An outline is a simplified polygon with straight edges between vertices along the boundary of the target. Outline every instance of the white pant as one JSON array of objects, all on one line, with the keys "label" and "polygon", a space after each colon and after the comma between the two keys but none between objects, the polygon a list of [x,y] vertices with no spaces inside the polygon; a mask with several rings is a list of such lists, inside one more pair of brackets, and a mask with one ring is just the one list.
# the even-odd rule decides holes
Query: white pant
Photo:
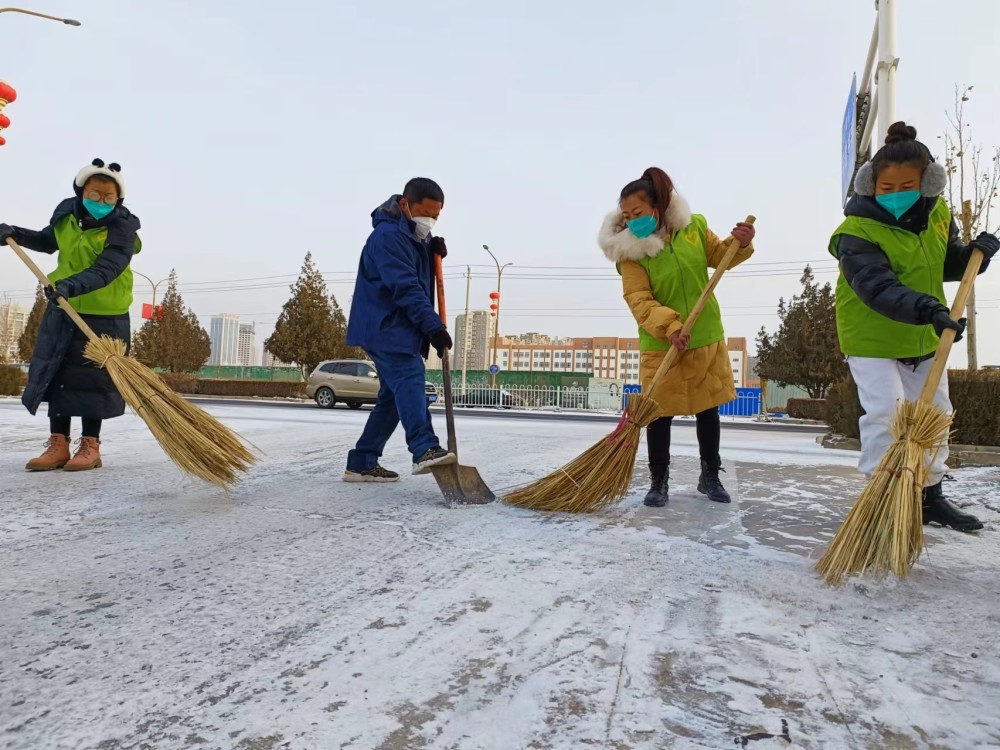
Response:
[{"label": "white pant", "polygon": [[[865,412],[859,421],[862,450],[859,465],[859,471],[869,476],[873,474],[886,451],[894,441],[890,431],[891,422],[900,400],[917,401],[923,388],[933,360],[925,360],[916,369],[891,359],[851,357],[847,360],[858,389],[860,402]],[[932,455],[927,453],[928,471],[927,486],[933,486],[941,482],[947,469],[948,447],[944,444],[931,461]],[[934,404],[951,415],[952,409],[949,394],[948,377],[945,371],[934,398]]]}]

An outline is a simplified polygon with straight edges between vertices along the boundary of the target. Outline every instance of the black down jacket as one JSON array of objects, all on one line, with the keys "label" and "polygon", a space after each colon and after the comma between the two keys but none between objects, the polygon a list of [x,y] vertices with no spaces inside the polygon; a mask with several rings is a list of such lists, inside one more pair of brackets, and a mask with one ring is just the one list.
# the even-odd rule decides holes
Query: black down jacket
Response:
[{"label": "black down jacket", "polygon": [[[107,372],[83,356],[87,338],[61,309],[50,304],[44,314],[29,370],[28,383],[22,395],[22,403],[33,415],[44,400],[49,403],[49,415],[61,417],[77,416],[98,419],[114,418],[123,414],[125,403]],[[104,250],[93,266],[61,281],[72,289],[72,297],[105,287],[121,274],[130,263],[139,220],[122,205],[105,219],[98,221],[86,214],[78,197],[64,201],[57,207],[48,227],[38,232],[15,227],[15,239],[26,248],[51,254],[59,250],[52,228],[61,219],[72,212],[80,222],[82,227],[109,226],[109,235]],[[130,343],[130,320],[127,313],[113,316],[81,315],[85,322],[99,335],[107,335]]]}]

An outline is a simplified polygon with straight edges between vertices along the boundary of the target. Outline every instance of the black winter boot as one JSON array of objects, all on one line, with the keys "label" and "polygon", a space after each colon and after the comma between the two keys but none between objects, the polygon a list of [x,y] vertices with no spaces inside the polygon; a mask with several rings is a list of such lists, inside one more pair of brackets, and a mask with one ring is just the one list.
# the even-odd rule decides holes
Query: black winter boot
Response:
[{"label": "black winter boot", "polygon": [[702,459],[701,465],[702,469],[697,488],[698,492],[707,495],[708,499],[714,502],[721,503],[731,503],[731,497],[724,487],[719,476],[721,470],[721,461],[711,463]]},{"label": "black winter boot", "polygon": [[644,505],[648,507],[664,507],[669,500],[668,491],[669,472],[667,468],[655,468],[650,466],[651,480],[651,487],[644,499]]},{"label": "black winter boot", "polygon": [[983,529],[983,523],[976,517],[962,511],[944,497],[942,483],[924,489],[922,512],[924,524],[936,523],[942,526],[965,532],[977,531]]}]

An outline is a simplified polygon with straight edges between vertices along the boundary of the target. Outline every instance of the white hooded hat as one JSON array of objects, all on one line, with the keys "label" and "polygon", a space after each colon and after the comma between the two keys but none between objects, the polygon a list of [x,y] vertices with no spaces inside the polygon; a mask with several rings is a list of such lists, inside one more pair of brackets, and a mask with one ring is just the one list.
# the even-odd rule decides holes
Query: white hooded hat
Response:
[{"label": "white hooded hat", "polygon": [[82,189],[91,177],[99,175],[104,176],[115,181],[118,187],[120,201],[125,199],[125,186],[123,178],[121,174],[121,168],[119,164],[113,163],[106,165],[100,158],[95,158],[90,165],[86,166],[78,172],[74,182],[75,187],[78,194]]}]

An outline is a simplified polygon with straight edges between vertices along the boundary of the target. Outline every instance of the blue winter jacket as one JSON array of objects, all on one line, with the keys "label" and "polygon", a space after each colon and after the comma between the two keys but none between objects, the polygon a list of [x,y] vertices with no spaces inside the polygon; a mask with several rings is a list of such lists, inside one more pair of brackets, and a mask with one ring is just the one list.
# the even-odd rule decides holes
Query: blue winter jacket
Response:
[{"label": "blue winter jacket", "polygon": [[434,273],[431,254],[426,243],[419,240],[414,233],[414,226],[398,206],[401,196],[395,195],[372,212],[373,231],[363,247],[347,330],[347,345],[360,347],[365,350],[428,356],[429,337],[445,328],[433,305]]}]

